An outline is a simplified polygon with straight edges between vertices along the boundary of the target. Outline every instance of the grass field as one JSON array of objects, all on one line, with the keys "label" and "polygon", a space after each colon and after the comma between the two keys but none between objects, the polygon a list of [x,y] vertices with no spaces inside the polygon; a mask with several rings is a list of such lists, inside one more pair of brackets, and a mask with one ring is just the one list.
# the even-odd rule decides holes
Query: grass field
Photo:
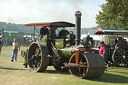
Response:
[{"label": "grass field", "polygon": [[[29,70],[29,68],[24,68],[23,63],[23,59],[20,55],[20,51],[19,50],[18,57],[18,61],[16,62],[11,62],[12,51],[12,47],[10,46],[8,47],[3,47],[2,50],[2,54],[0,56],[0,85],[128,85],[128,68],[124,68],[110,67],[108,69],[103,75],[103,76],[97,79],[89,80],[76,78],[71,75],[70,74],[69,72],[63,73],[55,71],[55,70],[52,66],[48,67],[46,71],[41,73],[35,73]],[[21,50],[25,50],[28,48],[26,47],[21,47]]]}]

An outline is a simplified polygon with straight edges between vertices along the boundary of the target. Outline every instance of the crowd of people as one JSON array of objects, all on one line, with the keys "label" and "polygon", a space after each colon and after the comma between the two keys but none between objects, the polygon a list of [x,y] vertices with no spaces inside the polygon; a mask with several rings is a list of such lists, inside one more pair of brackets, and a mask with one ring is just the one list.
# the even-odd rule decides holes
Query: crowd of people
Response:
[{"label": "crowd of people", "polygon": [[[13,63],[15,57],[15,61],[17,61],[17,57],[18,49],[18,47],[20,51],[20,45],[17,41],[16,43],[16,39],[15,38],[13,44],[12,42],[13,49],[11,62],[12,61]],[[2,47],[5,46],[7,47],[8,45],[8,38],[2,36],[2,38],[0,40],[0,55],[1,53]]]},{"label": "crowd of people", "polygon": [[[55,38],[55,32],[54,27],[50,27],[50,30],[47,30],[49,29],[45,26],[41,28],[40,31],[40,41],[42,39],[44,35],[48,35],[49,37],[49,39],[51,39]],[[15,38],[12,43],[12,55],[11,60],[13,63],[15,59],[16,62],[17,60],[18,49],[20,52],[20,45]],[[7,47],[8,45],[8,38],[7,38],[3,36],[0,40],[0,55],[1,53],[2,47],[5,46]],[[39,41],[39,40],[38,39],[38,41]]]}]

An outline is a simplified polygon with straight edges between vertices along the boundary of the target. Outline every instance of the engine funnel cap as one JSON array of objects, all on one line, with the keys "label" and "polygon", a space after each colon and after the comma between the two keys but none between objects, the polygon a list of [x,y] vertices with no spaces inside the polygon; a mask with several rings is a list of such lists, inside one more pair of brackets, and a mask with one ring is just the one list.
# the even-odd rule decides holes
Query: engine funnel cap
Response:
[{"label": "engine funnel cap", "polygon": [[75,14],[76,17],[81,17],[82,15],[83,14],[79,11],[78,10]]}]

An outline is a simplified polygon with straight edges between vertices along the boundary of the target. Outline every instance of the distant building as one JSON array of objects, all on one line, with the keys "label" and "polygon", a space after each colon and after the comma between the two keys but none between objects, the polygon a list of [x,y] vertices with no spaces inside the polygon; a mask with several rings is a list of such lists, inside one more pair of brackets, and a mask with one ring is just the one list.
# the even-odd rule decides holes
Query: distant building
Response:
[{"label": "distant building", "polygon": [[19,43],[22,44],[24,43],[23,35],[25,34],[23,32],[9,31],[5,31],[1,33],[1,30],[0,33],[0,37],[2,38],[3,35],[5,38],[5,39],[8,38],[8,44],[12,44],[14,38],[16,38]]}]

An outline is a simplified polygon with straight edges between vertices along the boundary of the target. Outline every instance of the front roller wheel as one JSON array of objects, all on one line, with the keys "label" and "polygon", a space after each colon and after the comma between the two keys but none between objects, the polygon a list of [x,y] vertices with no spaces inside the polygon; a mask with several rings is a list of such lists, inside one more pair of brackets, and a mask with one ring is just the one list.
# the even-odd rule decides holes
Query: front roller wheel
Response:
[{"label": "front roller wheel", "polygon": [[31,69],[35,72],[40,72],[45,71],[49,63],[49,58],[45,57],[48,55],[48,51],[47,47],[43,44],[41,43],[37,43],[35,42],[31,44],[28,50],[28,62],[30,69]]},{"label": "front roller wheel", "polygon": [[124,67],[128,65],[128,49],[125,47],[117,47],[114,51],[112,58],[114,65],[118,67]]},{"label": "front roller wheel", "polygon": [[[90,53],[81,53],[79,56],[79,60],[78,64],[82,67],[72,67],[74,66],[70,67],[69,66],[69,70],[72,75],[79,78],[86,79],[94,79],[99,77],[102,76],[103,72],[104,73],[105,66],[105,62],[103,58],[98,54]],[[69,64],[75,63],[75,53],[70,59]]]}]

